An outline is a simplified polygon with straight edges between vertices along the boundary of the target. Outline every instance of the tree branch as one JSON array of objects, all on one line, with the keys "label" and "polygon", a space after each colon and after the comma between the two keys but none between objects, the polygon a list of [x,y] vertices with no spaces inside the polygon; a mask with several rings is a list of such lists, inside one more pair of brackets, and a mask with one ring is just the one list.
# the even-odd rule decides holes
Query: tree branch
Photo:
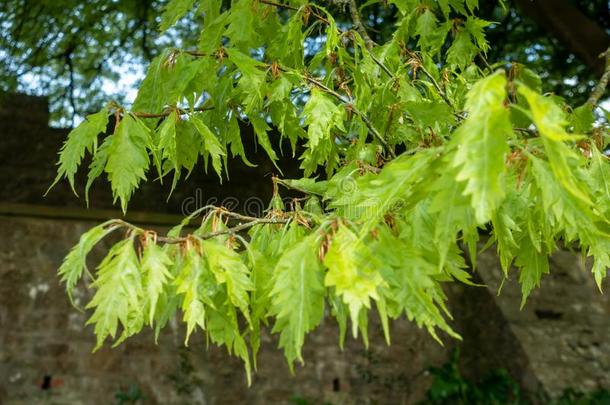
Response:
[{"label": "tree branch", "polygon": [[599,81],[592,92],[586,103],[593,107],[597,106],[598,102],[604,95],[606,91],[608,84],[610,80],[610,47],[605,52],[600,55],[600,58],[605,56],[605,68],[603,73]]},{"label": "tree branch", "polygon": [[310,83],[336,98],[341,102],[345,104],[351,108],[352,112],[360,117],[374,137],[376,137],[393,159],[397,156],[395,153],[382,135],[374,126],[367,116],[354,105],[351,100],[347,99],[343,96],[335,91],[331,89],[319,81],[309,76],[304,76],[305,80]]},{"label": "tree branch", "polygon": [[366,30],[366,28],[362,22],[358,7],[355,0],[349,0],[349,8],[353,25],[356,30],[364,40],[366,45],[369,50],[375,46],[375,42],[371,39]]},{"label": "tree branch", "polygon": [[597,56],[610,46],[610,37],[607,32],[594,21],[581,12],[570,0],[516,0],[517,5],[523,13],[531,18],[562,42],[565,47],[576,55],[588,66],[601,76],[604,68],[603,63]]},{"label": "tree branch", "polygon": [[193,110],[187,110],[179,108],[175,109],[169,109],[163,112],[159,113],[137,112],[130,112],[135,116],[141,118],[161,118],[169,116],[173,111],[177,111],[180,114],[187,114],[191,112],[200,112],[212,110],[215,108],[212,106],[207,107],[194,108]]},{"label": "tree branch", "polygon": [[[237,225],[232,227],[217,231],[194,236],[195,238],[204,240],[211,239],[218,236],[234,234],[260,224],[286,224],[292,219],[288,218],[284,219],[278,218],[257,218],[255,220]],[[158,237],[157,240],[167,244],[177,244],[186,242],[191,236],[191,235],[184,237]]]},{"label": "tree branch", "polygon": [[[204,221],[212,213],[223,215],[239,220],[248,221],[228,228],[206,233],[201,235],[192,235],[172,237],[162,236],[155,237],[157,241],[168,244],[175,244],[184,243],[192,238],[204,240],[210,239],[218,236],[235,234],[239,232],[260,224],[288,224],[293,219],[290,217],[281,218],[275,217],[266,217],[260,218],[247,216],[229,211],[222,207],[210,206],[206,206],[196,212],[209,211],[204,217]],[[107,221],[107,225],[118,227],[125,227],[138,234],[155,233],[156,232],[143,229],[121,219]]]},{"label": "tree branch", "polygon": [[299,10],[299,8],[295,6],[287,5],[289,4],[284,4],[269,0],[258,0],[259,3],[261,3],[279,8],[282,8],[291,10],[295,11]]}]

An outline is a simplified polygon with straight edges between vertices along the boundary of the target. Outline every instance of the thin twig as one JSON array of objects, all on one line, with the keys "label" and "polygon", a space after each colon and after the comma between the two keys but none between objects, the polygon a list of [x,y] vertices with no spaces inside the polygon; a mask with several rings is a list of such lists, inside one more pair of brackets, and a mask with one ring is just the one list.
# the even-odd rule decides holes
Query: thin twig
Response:
[{"label": "thin twig", "polygon": [[431,82],[439,94],[448,105],[453,108],[453,104],[446,94],[442,89],[436,80],[426,68],[422,64],[418,67]]},{"label": "thin twig", "polygon": [[[218,236],[234,234],[260,224],[285,224],[291,221],[291,218],[266,217],[262,218],[251,217],[231,212],[221,207],[216,207],[216,209],[226,215],[239,219],[247,220],[248,222],[241,223],[232,227],[210,232],[200,235],[191,235],[174,237],[162,236],[155,237],[157,241],[167,244],[175,244],[184,243],[191,238],[195,237],[204,240],[210,239]],[[145,234],[150,231],[140,228],[130,223],[120,219],[108,221],[107,224],[116,229],[120,227],[124,227],[138,234]]]},{"label": "thin twig", "polygon": [[345,97],[333,90],[328,87],[321,82],[309,76],[304,76],[305,80],[338,99],[341,102],[349,106],[352,112],[360,117],[374,137],[378,139],[392,158],[396,158],[396,154],[387,142],[382,135],[374,126],[368,117],[356,107],[350,99],[346,99]]},{"label": "thin twig", "polygon": [[599,56],[607,58],[606,59],[605,69],[603,74],[586,103],[593,107],[597,106],[598,102],[604,96],[607,87],[610,80],[610,48],[609,48]]},{"label": "thin twig", "polygon": [[287,4],[278,3],[274,1],[268,0],[258,0],[258,2],[279,8],[282,8],[291,10],[296,11],[300,9],[296,6],[292,6]]},{"label": "thin twig", "polygon": [[172,109],[159,113],[137,112],[132,112],[130,113],[140,118],[161,118],[169,116],[172,112],[176,111],[181,115],[190,113],[191,112],[200,112],[212,110],[215,108],[212,106],[205,107],[195,108],[191,110],[187,110],[179,108],[177,109]]},{"label": "thin twig", "polygon": [[375,46],[375,42],[371,39],[366,30],[366,28],[363,23],[355,0],[349,0],[349,8],[351,16],[352,21],[355,29],[358,32],[365,42],[367,49],[371,49]]},{"label": "thin twig", "polygon": [[[228,228],[213,232],[209,232],[201,235],[197,235],[196,238],[204,240],[210,239],[218,236],[234,234],[260,224],[285,224],[289,222],[289,218],[284,219],[280,218],[257,218],[257,219]],[[184,237],[157,237],[157,241],[168,244],[177,244],[186,242],[191,236],[189,235]]]},{"label": "thin twig", "polygon": [[372,59],[386,74],[390,76],[390,78],[395,79],[395,78],[394,74],[390,71],[388,67],[379,60],[369,51],[369,54]]}]

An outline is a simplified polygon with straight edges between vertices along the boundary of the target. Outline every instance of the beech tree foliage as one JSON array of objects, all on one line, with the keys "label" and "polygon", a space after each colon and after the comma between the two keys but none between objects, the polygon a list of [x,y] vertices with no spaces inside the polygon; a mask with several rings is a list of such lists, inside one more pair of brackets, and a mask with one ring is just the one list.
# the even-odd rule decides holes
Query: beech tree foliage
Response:
[{"label": "beech tree foliage", "polygon": [[[439,331],[456,338],[442,285],[451,281],[472,285],[471,274],[481,247],[497,249],[505,276],[520,279],[524,301],[549,270],[549,255],[560,245],[573,245],[592,260],[592,273],[600,288],[610,262],[610,164],[605,153],[608,141],[605,123],[594,114],[605,87],[606,77],[585,105],[571,107],[568,100],[544,92],[540,77],[524,65],[487,62],[485,28],[491,23],[477,17],[478,0],[443,0],[333,1],[351,17],[352,25],[339,24],[322,2],[254,0],[235,0],[228,6],[219,0],[171,0],[164,9],[160,30],[166,30],[191,12],[203,20],[196,49],[168,49],[154,59],[130,109],[111,101],[70,133],[59,155],[57,182],[65,178],[74,187],[75,175],[86,154],[91,155],[86,191],[98,177],[106,178],[123,212],[144,180],[170,181],[173,189],[199,163],[225,180],[228,156],[240,156],[248,165],[238,123],[252,125],[258,146],[276,164],[281,140],[274,133],[290,141],[294,159],[299,159],[304,177],[295,179],[274,178],[274,195],[264,216],[252,217],[213,206],[201,207],[164,236],[117,219],[92,227],[68,255],[58,272],[70,297],[82,277],[87,279],[94,298],[87,304],[99,347],[110,338],[116,344],[150,326],[158,334],[174,316],[185,322],[186,342],[197,332],[244,360],[248,377],[255,366],[263,327],[277,336],[291,370],[295,361],[303,362],[302,349],[307,336],[327,316],[337,320],[340,346],[348,332],[366,343],[370,313],[379,317],[389,344],[391,319],[405,316],[440,341]],[[384,3],[398,22],[388,43],[374,43],[360,12],[373,3]],[[93,271],[86,268],[87,254],[98,241],[119,230],[124,236]],[[286,206],[281,198],[287,188],[302,195]]]}]

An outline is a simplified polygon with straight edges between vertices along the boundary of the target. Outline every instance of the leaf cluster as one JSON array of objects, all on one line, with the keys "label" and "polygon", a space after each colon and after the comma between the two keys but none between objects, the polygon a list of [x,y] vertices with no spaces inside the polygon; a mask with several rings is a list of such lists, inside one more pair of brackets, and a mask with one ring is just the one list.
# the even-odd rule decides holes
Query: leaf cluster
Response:
[{"label": "leaf cluster", "polygon": [[[85,153],[92,154],[87,186],[104,173],[124,211],[137,187],[147,178],[172,179],[172,187],[202,159],[223,180],[229,153],[249,163],[241,142],[238,121],[252,125],[257,143],[273,163],[277,161],[280,140],[270,136],[272,127],[292,144],[292,154],[300,153],[302,179],[274,179],[276,192],[264,218],[250,218],[219,208],[204,207],[201,226],[185,237],[179,233],[192,217],[164,237],[116,220],[90,230],[68,256],[59,272],[71,292],[85,271],[85,256],[93,245],[113,229],[128,228],[128,236],[113,247],[92,276],[95,294],[89,305],[99,344],[120,332],[117,343],[149,324],[158,331],[179,311],[186,326],[186,339],[197,329],[244,360],[248,372],[255,364],[263,326],[270,325],[290,365],[301,360],[305,337],[329,315],[338,321],[341,345],[348,329],[367,343],[370,311],[377,312],[389,343],[391,320],[404,315],[440,341],[439,331],[459,339],[451,325],[442,283],[454,281],[473,285],[466,256],[473,267],[482,245],[496,247],[505,277],[516,271],[523,290],[523,302],[549,271],[549,257],[558,246],[574,246],[593,259],[592,271],[600,288],[610,262],[610,166],[606,156],[607,130],[594,116],[594,105],[571,108],[559,97],[542,94],[541,79],[527,67],[516,64],[507,72],[476,64],[488,50],[484,29],[489,23],[475,16],[477,1],[391,0],[398,22],[393,37],[385,44],[370,44],[355,27],[342,27],[325,7],[301,1],[278,2],[235,0],[228,9],[219,1],[210,0],[191,10],[204,16],[197,50],[170,49],[152,61],[131,112],[113,102],[86,120],[69,135],[60,153],[57,181],[66,177],[71,184]],[[170,1],[162,18],[165,29],[191,9],[192,1]],[[280,199],[279,185],[304,194],[287,210]],[[306,56],[303,45],[314,31],[324,36],[315,54]],[[114,131],[101,139],[111,114],[115,117]]]}]

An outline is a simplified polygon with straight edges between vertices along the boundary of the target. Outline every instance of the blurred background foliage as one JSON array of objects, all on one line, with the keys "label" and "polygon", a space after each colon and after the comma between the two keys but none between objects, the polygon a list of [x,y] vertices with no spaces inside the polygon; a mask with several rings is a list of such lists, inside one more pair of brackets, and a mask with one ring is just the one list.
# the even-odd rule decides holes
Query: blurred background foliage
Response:
[{"label": "blurred background foliage", "polygon": [[[166,47],[194,49],[197,40],[196,23],[201,16],[191,13],[172,29],[160,36],[158,30],[160,15],[168,0],[100,0],[83,2],[76,0],[5,0],[0,3],[0,90],[5,93],[18,92],[49,96],[53,124],[63,126],[71,126],[87,113],[98,110],[108,98],[127,104],[132,100],[149,61]],[[603,61],[598,55],[610,45],[610,6],[607,0],[507,0],[481,2],[480,17],[493,22],[487,32],[491,47],[485,59],[491,63],[525,62],[542,76],[546,90],[570,99],[574,106],[583,103],[603,68]],[[385,42],[394,30],[394,9],[383,0],[360,1],[361,11],[373,39],[379,43]],[[344,24],[349,25],[350,19],[343,0],[317,1],[344,17]],[[315,46],[315,37],[308,45]]]}]

